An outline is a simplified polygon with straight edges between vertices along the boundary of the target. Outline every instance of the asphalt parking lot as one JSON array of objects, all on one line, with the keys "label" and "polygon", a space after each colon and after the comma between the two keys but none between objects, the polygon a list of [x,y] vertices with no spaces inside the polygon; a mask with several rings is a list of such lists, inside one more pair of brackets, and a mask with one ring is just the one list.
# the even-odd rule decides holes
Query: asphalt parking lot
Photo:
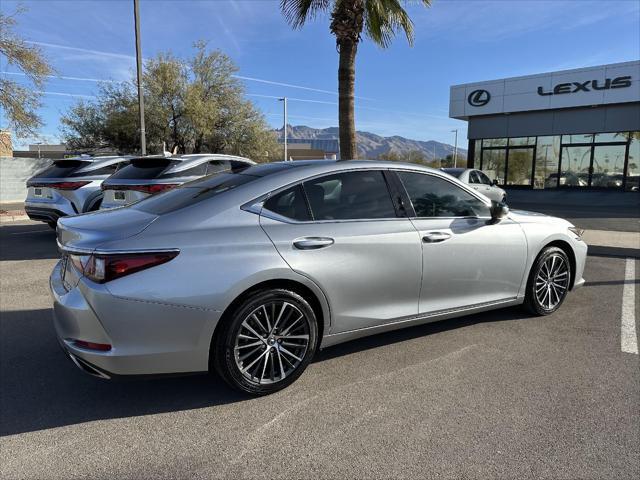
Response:
[{"label": "asphalt parking lot", "polygon": [[[61,353],[54,337],[47,280],[57,257],[54,233],[42,224],[23,222],[0,226],[0,478],[322,478],[564,478],[640,479],[640,365],[638,355],[621,350],[622,304],[632,291],[638,299],[640,261],[621,258],[589,256],[585,273],[586,287],[572,293],[559,311],[545,318],[529,317],[517,308],[480,314],[372,337],[323,350],[302,377],[288,389],[268,397],[253,399],[231,391],[217,378],[203,376],[137,381],[108,382],[82,374]],[[635,262],[635,278],[624,280],[628,262]]]}]

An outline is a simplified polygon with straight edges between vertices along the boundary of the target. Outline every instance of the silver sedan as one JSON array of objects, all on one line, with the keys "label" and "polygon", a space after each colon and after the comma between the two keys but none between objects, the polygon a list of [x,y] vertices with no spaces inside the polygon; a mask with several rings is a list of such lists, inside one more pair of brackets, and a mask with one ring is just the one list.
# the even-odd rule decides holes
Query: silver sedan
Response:
[{"label": "silver sedan", "polygon": [[505,205],[492,203],[465,184],[437,170],[392,162],[347,161],[304,161],[257,165],[237,173],[225,173],[198,180],[123,208],[60,219],[56,236],[63,256],[51,275],[55,327],[62,349],[80,369],[101,377],[216,371],[233,387],[252,394],[268,394],[288,385],[301,375],[318,349],[379,332],[521,304],[536,316],[557,311],[569,291],[582,285],[587,248],[576,228],[565,220],[534,213],[510,211]]},{"label": "silver sedan", "polygon": [[470,187],[486,196],[491,200],[497,202],[506,202],[507,196],[505,190],[499,187],[496,180],[491,180],[485,173],[480,170],[467,168],[442,168],[441,170],[457,178],[462,182],[468,184]]}]

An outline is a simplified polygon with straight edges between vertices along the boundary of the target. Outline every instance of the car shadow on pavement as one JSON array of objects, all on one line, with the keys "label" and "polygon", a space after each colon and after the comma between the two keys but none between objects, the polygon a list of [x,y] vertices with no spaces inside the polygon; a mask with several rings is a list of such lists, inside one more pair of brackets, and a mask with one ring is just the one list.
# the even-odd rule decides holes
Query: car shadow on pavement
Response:
[{"label": "car shadow on pavement", "polygon": [[429,323],[378,334],[337,345],[318,352],[314,361],[319,362],[354,353],[410,340],[417,338],[444,332],[486,322],[497,322],[522,320],[531,316],[518,306],[498,310],[494,310],[456,318]]},{"label": "car shadow on pavement", "polygon": [[[30,260],[51,259],[55,259],[60,257],[57,247],[56,238],[56,232],[45,224],[4,224],[0,226],[0,261]],[[28,248],[24,247],[28,242]]]},{"label": "car shadow on pavement", "polygon": [[[251,398],[229,388],[221,379],[212,375],[201,375],[106,381],[87,375],[74,366],[58,346],[51,319],[52,309],[3,311],[0,320],[0,436],[4,436],[112,418],[121,418],[201,408],[243,401]],[[521,319],[527,316],[520,309],[505,309],[413,327],[356,340],[318,352],[315,363],[351,353],[362,351],[487,321],[495,322]]]},{"label": "car shadow on pavement", "polygon": [[68,360],[57,343],[51,318],[51,309],[1,312],[0,320],[0,436],[52,428],[103,419],[121,418],[167,412],[194,409],[243,400],[249,398],[230,389],[217,377],[202,375],[148,379],[105,381],[83,373]]}]

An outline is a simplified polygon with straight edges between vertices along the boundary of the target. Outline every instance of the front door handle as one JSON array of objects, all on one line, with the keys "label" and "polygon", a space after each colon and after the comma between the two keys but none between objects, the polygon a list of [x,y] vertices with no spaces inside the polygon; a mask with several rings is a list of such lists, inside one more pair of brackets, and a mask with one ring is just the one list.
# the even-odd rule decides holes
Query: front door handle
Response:
[{"label": "front door handle", "polygon": [[303,250],[312,250],[324,248],[330,246],[334,243],[334,239],[327,237],[304,237],[293,241],[293,246],[298,249]]},{"label": "front door handle", "polygon": [[424,235],[422,239],[424,243],[437,243],[445,241],[451,238],[451,234],[446,232],[431,232]]}]

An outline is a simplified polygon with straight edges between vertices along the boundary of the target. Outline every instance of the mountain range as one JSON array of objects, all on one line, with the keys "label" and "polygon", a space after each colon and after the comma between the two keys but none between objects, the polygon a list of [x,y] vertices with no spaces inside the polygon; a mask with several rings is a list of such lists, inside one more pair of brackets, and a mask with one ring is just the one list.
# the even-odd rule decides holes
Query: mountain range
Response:
[{"label": "mountain range", "polygon": [[[376,159],[379,155],[390,151],[400,154],[405,154],[411,151],[419,151],[429,160],[445,158],[454,153],[454,146],[432,140],[424,141],[410,139],[400,136],[383,137],[366,131],[357,131],[357,138],[358,150],[360,158]],[[313,139],[338,140],[338,127],[319,129],[301,125],[296,126],[288,125],[287,134],[290,139]],[[458,147],[458,158],[466,158],[467,150]],[[283,128],[275,130],[282,139]]]}]

